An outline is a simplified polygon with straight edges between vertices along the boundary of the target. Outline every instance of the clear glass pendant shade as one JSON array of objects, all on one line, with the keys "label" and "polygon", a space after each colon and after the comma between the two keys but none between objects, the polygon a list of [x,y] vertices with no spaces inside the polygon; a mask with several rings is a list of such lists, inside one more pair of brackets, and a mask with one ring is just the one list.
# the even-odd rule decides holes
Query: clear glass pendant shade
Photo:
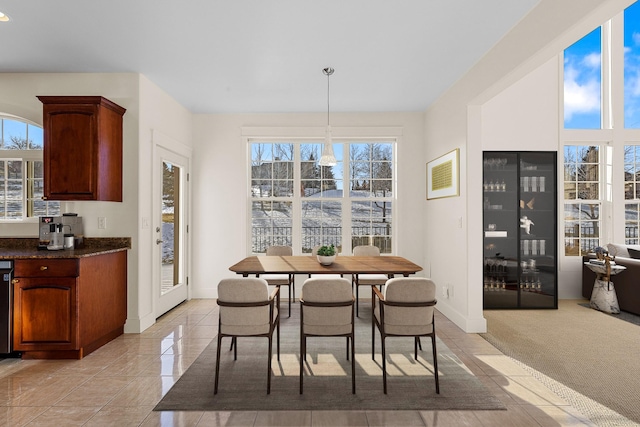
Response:
[{"label": "clear glass pendant shade", "polygon": [[332,143],[331,126],[327,126],[324,145],[321,157],[319,163],[322,166],[334,166],[338,163],[334,154]]}]

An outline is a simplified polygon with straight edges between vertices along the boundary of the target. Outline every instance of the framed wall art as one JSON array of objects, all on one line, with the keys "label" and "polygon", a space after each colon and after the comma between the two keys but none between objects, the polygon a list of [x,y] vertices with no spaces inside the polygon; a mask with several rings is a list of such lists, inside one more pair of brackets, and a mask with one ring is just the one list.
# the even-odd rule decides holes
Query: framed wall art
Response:
[{"label": "framed wall art", "polygon": [[427,200],[446,197],[459,196],[459,149],[456,149],[427,163]]}]

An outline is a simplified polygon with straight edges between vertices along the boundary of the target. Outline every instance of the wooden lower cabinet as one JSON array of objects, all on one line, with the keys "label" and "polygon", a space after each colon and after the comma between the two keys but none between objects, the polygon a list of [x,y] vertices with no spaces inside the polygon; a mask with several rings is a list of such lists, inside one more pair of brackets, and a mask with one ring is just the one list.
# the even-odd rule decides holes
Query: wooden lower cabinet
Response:
[{"label": "wooden lower cabinet", "polygon": [[22,358],[80,359],[123,333],[126,319],[126,255],[126,251],[79,258],[68,258],[15,260],[13,286],[13,350],[22,352]]}]

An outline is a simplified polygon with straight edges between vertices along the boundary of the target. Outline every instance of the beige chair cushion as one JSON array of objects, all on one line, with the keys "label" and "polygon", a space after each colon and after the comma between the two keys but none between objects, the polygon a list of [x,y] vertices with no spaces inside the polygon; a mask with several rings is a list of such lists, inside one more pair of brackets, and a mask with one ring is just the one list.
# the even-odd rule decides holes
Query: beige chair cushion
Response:
[{"label": "beige chair cushion", "polygon": [[267,281],[269,285],[289,285],[290,283],[288,274],[261,274],[259,277]]},{"label": "beige chair cushion", "polygon": [[[384,285],[387,280],[388,280],[388,276],[383,274],[357,274],[357,284],[360,285],[371,286],[375,286]],[[380,251],[378,247],[370,245],[363,245],[361,246],[356,246],[353,250],[353,256],[380,256]]]},{"label": "beige chair cushion", "polygon": [[[433,330],[433,306],[425,307],[397,307],[385,305],[385,322],[384,327],[387,334],[412,336],[431,333]],[[382,294],[387,302],[429,302],[435,300],[436,287],[434,282],[426,278],[403,278],[388,279]],[[379,304],[375,305],[374,314],[379,321],[380,319],[380,313]]]},{"label": "beige chair cushion", "polygon": [[271,246],[267,248],[266,253],[267,256],[292,256],[293,254],[292,247],[288,246]]},{"label": "beige chair cushion", "polygon": [[387,281],[389,279],[387,275],[381,274],[357,274],[358,280],[358,285],[364,285],[373,286],[384,285]]},{"label": "beige chair cushion", "polygon": [[[264,274],[259,277],[268,281],[269,285],[290,285],[289,274]],[[292,247],[288,246],[271,246],[267,248],[266,253],[267,256],[290,256],[293,254]]]},{"label": "beige chair cushion", "polygon": [[353,255],[356,256],[380,256],[380,251],[378,247],[371,245],[363,245],[361,246],[357,246],[353,248]]},{"label": "beige chair cushion", "polygon": [[632,245],[612,243],[607,244],[607,248],[610,254],[613,254],[614,250],[616,252],[615,256],[627,258],[631,258],[628,249],[630,248],[636,250],[640,250],[640,245]]},{"label": "beige chair cushion", "polygon": [[[220,306],[221,333],[235,335],[251,335],[264,334],[269,332],[271,323],[269,317],[269,305],[255,307],[228,307]],[[218,300],[225,302],[260,302],[269,300],[269,289],[266,280],[259,278],[232,278],[221,280],[218,286]],[[274,319],[277,314],[277,310],[274,306]]]},{"label": "beige chair cushion", "polygon": [[[322,335],[338,335],[350,333],[352,328],[352,306],[336,307],[320,307],[304,306],[303,327],[303,331],[307,334]],[[350,281],[343,278],[327,279],[329,278],[312,278],[305,281],[302,288],[302,295],[301,297],[304,302],[353,302],[353,295]]]}]

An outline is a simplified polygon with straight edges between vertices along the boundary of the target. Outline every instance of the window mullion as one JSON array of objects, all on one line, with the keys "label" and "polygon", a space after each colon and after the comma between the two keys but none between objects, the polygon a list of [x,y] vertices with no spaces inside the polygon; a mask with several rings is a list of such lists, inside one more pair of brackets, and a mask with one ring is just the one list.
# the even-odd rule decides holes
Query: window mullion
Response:
[{"label": "window mullion", "polygon": [[350,144],[346,143],[343,146],[343,157],[344,161],[343,172],[343,196],[341,200],[342,212],[343,217],[342,226],[342,250],[344,254],[348,255],[352,253],[351,224],[352,224],[351,203],[350,191],[351,185],[351,168],[349,152],[350,152]]},{"label": "window mullion", "polygon": [[298,251],[302,246],[302,197],[299,191],[295,190],[301,188],[301,144],[297,143],[294,146],[293,186],[294,190],[292,204],[292,246],[294,255],[301,255]]}]

